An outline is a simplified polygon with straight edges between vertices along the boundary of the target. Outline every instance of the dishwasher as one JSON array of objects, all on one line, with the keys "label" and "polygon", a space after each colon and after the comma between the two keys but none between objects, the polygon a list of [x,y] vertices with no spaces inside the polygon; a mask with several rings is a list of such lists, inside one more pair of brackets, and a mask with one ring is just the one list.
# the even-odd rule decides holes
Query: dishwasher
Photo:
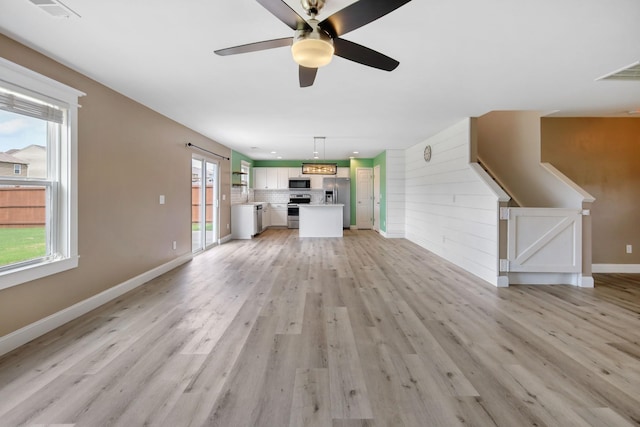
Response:
[{"label": "dishwasher", "polygon": [[256,235],[262,232],[262,214],[263,208],[262,204],[256,204],[255,207],[256,212],[255,213],[256,222],[255,233]]}]

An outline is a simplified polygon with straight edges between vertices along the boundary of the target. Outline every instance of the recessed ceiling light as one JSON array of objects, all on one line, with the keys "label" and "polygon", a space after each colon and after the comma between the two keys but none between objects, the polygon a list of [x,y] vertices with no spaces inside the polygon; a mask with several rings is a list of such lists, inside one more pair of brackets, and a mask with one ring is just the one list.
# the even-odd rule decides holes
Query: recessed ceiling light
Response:
[{"label": "recessed ceiling light", "polygon": [[282,156],[277,156],[277,159],[282,159]]},{"label": "recessed ceiling light", "polygon": [[355,157],[354,156],[350,156],[349,159],[354,159]]},{"label": "recessed ceiling light", "polygon": [[634,110],[628,111],[628,114],[631,115],[635,115],[640,114],[640,109],[638,109]]},{"label": "recessed ceiling light", "polygon": [[353,151],[353,154],[359,154],[359,151]]},{"label": "recessed ceiling light", "polygon": [[276,154],[276,151],[271,151],[271,154]]}]

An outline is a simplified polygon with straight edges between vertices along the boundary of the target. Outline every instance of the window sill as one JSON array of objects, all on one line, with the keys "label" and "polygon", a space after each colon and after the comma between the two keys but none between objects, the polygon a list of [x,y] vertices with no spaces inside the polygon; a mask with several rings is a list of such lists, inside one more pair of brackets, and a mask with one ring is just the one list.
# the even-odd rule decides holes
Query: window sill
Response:
[{"label": "window sill", "polygon": [[79,256],[72,257],[59,260],[50,261],[38,264],[26,266],[22,268],[8,271],[0,273],[0,290],[5,289],[31,281],[72,269],[77,267]]}]

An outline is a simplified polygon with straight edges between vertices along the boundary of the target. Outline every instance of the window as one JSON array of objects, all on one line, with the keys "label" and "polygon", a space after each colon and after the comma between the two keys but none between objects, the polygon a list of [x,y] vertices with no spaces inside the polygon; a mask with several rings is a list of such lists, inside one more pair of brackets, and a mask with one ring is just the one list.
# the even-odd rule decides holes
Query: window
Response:
[{"label": "window", "polygon": [[241,176],[242,192],[247,194],[251,180],[250,179],[250,163],[243,160],[241,162],[241,172],[242,172]]},{"label": "window", "polygon": [[0,58],[0,289],[5,288],[73,268],[77,266],[77,217],[76,171],[77,99],[84,94],[74,89]]}]

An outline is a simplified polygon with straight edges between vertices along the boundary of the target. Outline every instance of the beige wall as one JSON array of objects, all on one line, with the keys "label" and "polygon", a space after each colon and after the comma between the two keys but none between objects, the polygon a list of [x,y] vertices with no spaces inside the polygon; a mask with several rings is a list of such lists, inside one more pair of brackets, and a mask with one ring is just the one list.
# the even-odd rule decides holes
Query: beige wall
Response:
[{"label": "beige wall", "polygon": [[582,208],[583,198],[582,194],[553,175],[540,163],[541,159],[540,113],[533,111],[494,111],[477,118],[477,156],[520,207]]},{"label": "beige wall", "polygon": [[[543,118],[541,122],[541,132],[542,140],[541,153],[542,161],[549,162],[596,198],[596,202],[592,205],[593,264],[640,264],[640,228],[639,224],[640,204],[640,119],[634,118]],[[634,253],[626,255],[624,247],[628,244],[633,244]]]},{"label": "beige wall", "polygon": [[[0,56],[87,93],[80,101],[78,134],[79,254],[79,268],[0,291],[0,337],[185,254],[191,251],[191,151],[184,146],[187,141],[229,157],[231,153],[229,149],[211,140],[4,36],[0,34]],[[221,191],[227,196],[220,206],[221,238],[228,234],[226,226],[230,221],[230,161],[220,160]],[[166,205],[159,205],[160,194],[166,195]],[[171,248],[173,240],[177,241],[177,251]]]}]

